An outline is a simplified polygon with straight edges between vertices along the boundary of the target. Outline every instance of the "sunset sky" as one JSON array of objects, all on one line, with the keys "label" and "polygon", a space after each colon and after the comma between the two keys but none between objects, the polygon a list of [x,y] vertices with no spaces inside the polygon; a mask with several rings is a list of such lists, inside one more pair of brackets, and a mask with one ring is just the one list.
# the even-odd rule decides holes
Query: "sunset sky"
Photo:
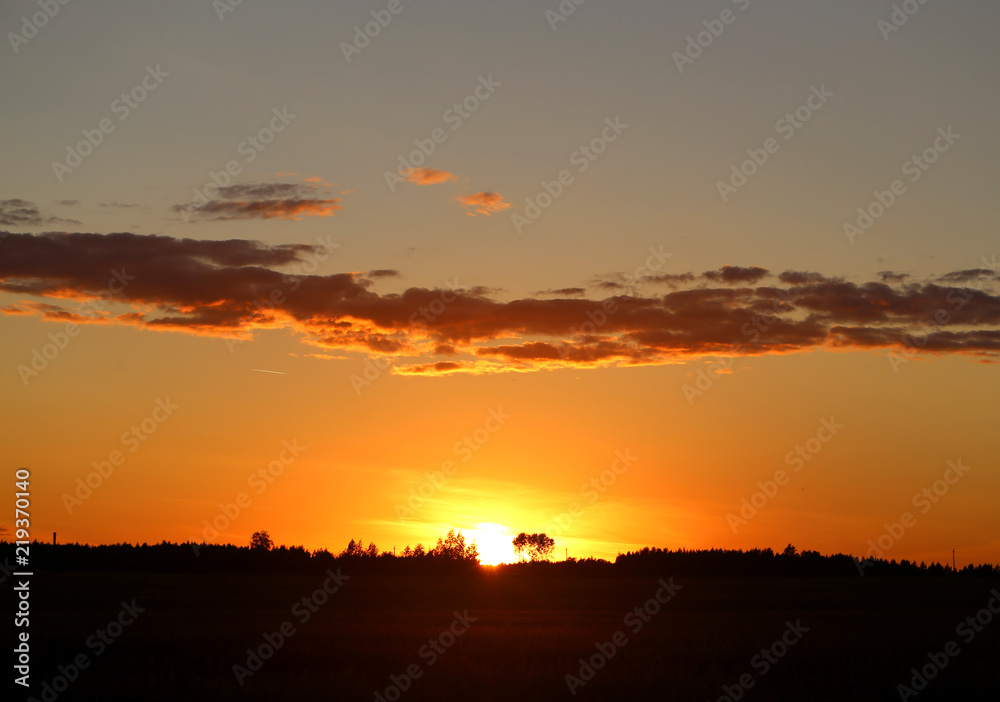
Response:
[{"label": "sunset sky", "polygon": [[[0,442],[7,471],[30,468],[34,537],[93,543],[183,541],[248,544],[252,532],[266,528],[277,543],[340,551],[352,537],[398,550],[458,528],[479,541],[488,562],[507,557],[515,533],[544,531],[556,539],[557,556],[602,557],[641,547],[806,549],[862,555],[882,536],[886,558],[1000,563],[997,392],[1000,388],[1000,199],[997,195],[1000,103],[1000,4],[983,0],[897,5],[886,1],[540,2],[136,2],[68,3],[48,18],[34,1],[18,0],[0,8],[4,133],[0,156]],[[916,521],[893,536],[885,536],[907,511]]]}]

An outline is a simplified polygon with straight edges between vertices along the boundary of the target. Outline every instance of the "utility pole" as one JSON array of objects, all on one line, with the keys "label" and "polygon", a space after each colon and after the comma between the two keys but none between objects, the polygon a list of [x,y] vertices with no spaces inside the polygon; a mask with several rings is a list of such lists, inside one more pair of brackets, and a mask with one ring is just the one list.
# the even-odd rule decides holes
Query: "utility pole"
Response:
[{"label": "utility pole", "polygon": [[956,565],[955,564],[955,550],[953,547],[953,569],[957,571]]},{"label": "utility pole", "polygon": [[53,532],[53,545],[56,545],[57,541],[57,533],[55,532]]}]

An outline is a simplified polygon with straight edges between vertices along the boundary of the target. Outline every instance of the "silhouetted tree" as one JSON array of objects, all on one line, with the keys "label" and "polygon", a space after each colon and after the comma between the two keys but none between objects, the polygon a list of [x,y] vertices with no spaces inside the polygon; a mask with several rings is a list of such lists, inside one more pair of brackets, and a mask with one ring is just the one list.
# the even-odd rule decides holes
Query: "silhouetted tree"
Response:
[{"label": "silhouetted tree", "polygon": [[512,542],[514,549],[520,560],[524,560],[525,556],[533,562],[537,561],[546,560],[552,555],[555,547],[555,542],[553,538],[549,537],[544,533],[529,534],[522,532],[514,538]]},{"label": "silhouetted tree", "polygon": [[456,534],[452,528],[444,538],[439,537],[435,548],[431,551],[431,555],[457,561],[473,561],[478,563],[479,559],[479,554],[475,542],[467,546],[465,542],[465,537],[460,531]]},{"label": "silhouetted tree", "polygon": [[361,540],[357,540],[351,539],[345,549],[340,554],[341,557],[362,557],[366,555],[365,549]]},{"label": "silhouetted tree", "polygon": [[261,549],[266,551],[270,551],[274,545],[273,541],[266,530],[253,533],[250,545],[251,549]]},{"label": "silhouetted tree", "polygon": [[525,532],[520,532],[512,541],[512,545],[519,560],[524,561],[527,557],[526,553],[528,548],[530,536]]}]

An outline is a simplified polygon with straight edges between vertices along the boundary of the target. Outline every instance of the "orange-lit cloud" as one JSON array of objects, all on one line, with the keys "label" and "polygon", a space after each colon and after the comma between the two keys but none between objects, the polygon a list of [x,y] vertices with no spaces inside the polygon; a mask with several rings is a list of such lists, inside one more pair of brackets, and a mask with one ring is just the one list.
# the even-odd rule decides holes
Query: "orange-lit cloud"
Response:
[{"label": "orange-lit cloud", "polygon": [[218,221],[248,219],[279,219],[298,220],[305,216],[328,217],[342,209],[339,198],[322,198],[317,196],[318,186],[309,184],[263,183],[233,185],[217,189],[217,198],[202,202],[174,205],[172,209],[200,219]]},{"label": "orange-lit cloud", "polygon": [[[788,271],[775,276],[763,268],[722,267],[718,270],[678,275],[691,286],[661,294],[632,292],[600,298],[500,299],[496,290],[481,287],[463,289],[409,288],[400,293],[380,294],[372,289],[376,280],[399,275],[394,269],[380,269],[361,274],[304,275],[296,267],[318,248],[304,245],[271,246],[248,240],[209,241],[129,234],[6,234],[0,264],[0,292],[72,301],[61,306],[28,300],[0,308],[0,313],[105,323],[112,321],[147,328],[247,338],[258,328],[290,328],[323,354],[337,349],[392,356],[398,374],[479,373],[673,363],[701,356],[781,354],[814,349],[910,349],[917,353],[960,353],[1000,359],[1000,297],[992,289],[1000,276],[987,269],[954,272],[916,283],[907,277],[881,276],[897,282],[855,282],[814,273]],[[133,309],[116,316],[73,309],[70,303],[109,296],[110,301]],[[662,280],[652,277],[633,281],[637,287],[655,288]]]},{"label": "orange-lit cloud", "polygon": [[339,204],[340,198],[321,200],[271,200],[249,201],[211,201],[195,209],[196,213],[203,218],[212,220],[261,219],[283,219],[298,220],[305,216],[313,216],[324,217],[333,215],[342,208]]},{"label": "orange-lit cloud", "polygon": [[526,365],[506,364],[494,362],[476,361],[439,361],[434,363],[420,364],[397,364],[392,371],[397,375],[420,376],[431,376],[446,375],[458,373],[478,375],[487,375],[499,373],[522,372],[531,372],[537,368]]},{"label": "orange-lit cloud", "polygon": [[460,196],[458,199],[464,206],[473,210],[472,212],[467,212],[470,216],[483,215],[488,216],[501,211],[508,209],[511,205],[505,201],[499,193],[489,192],[483,192],[465,196]]},{"label": "orange-lit cloud", "polygon": [[456,180],[457,176],[447,171],[434,169],[425,167],[412,170],[406,177],[407,182],[413,183],[421,186],[425,186],[450,182]]}]

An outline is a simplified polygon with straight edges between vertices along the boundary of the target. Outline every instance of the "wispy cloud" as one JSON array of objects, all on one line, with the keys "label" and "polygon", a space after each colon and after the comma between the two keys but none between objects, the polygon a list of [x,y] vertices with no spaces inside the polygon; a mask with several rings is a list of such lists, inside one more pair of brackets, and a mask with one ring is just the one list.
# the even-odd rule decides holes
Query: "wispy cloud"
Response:
[{"label": "wispy cloud", "polygon": [[39,208],[33,203],[19,198],[0,200],[0,226],[29,227],[64,224],[81,225],[80,221],[73,219],[67,219],[43,214]]},{"label": "wispy cloud", "polygon": [[342,209],[340,198],[325,198],[319,196],[319,186],[306,183],[272,183],[237,184],[217,189],[217,197],[203,202],[173,205],[172,209],[204,220],[215,221],[250,219],[276,219],[299,220],[306,216],[327,217]]},{"label": "wispy cloud", "polygon": [[503,197],[499,193],[491,192],[481,192],[471,195],[458,197],[458,200],[467,208],[472,210],[466,213],[471,216],[482,215],[488,216],[508,209],[511,205],[505,201]]},{"label": "wispy cloud", "polygon": [[447,171],[434,169],[425,167],[412,170],[406,177],[407,182],[422,186],[434,185],[453,181],[457,179],[457,176]]}]

